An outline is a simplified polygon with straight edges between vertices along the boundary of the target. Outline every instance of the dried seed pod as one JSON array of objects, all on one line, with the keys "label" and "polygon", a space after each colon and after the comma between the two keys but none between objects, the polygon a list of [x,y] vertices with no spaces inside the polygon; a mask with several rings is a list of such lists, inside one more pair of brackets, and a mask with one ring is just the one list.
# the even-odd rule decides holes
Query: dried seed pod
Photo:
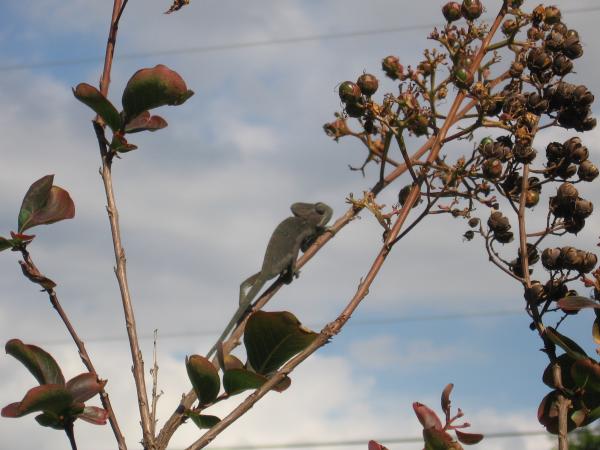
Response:
[{"label": "dried seed pod", "polygon": [[596,126],[597,122],[596,118],[591,117],[587,117],[582,120],[582,121],[580,126],[575,128],[578,131],[583,131],[581,132],[589,131],[593,130]]},{"label": "dried seed pod", "polygon": [[382,61],[382,69],[388,77],[394,80],[402,78],[404,73],[404,69],[400,62],[398,57],[392,55],[385,57]]},{"label": "dried seed pod", "polygon": [[528,110],[538,115],[539,115],[547,111],[549,107],[549,101],[545,99],[536,92],[531,93],[527,94],[527,101],[526,106]]},{"label": "dried seed pod", "polygon": [[364,104],[356,102],[357,103],[351,102],[350,102],[346,104],[345,110],[349,117],[358,118],[363,116],[364,115],[366,111],[366,107]]},{"label": "dried seed pod", "polygon": [[585,219],[591,215],[593,211],[593,205],[590,201],[580,198],[575,201],[573,212],[574,217],[582,219]]},{"label": "dried seed pod", "polygon": [[513,19],[507,19],[503,22],[501,30],[507,36],[509,36],[516,33],[519,29],[518,23]]},{"label": "dried seed pod", "polygon": [[578,198],[579,194],[577,189],[572,183],[565,182],[558,187],[557,194],[557,198],[559,202],[563,203],[570,202],[574,202]]},{"label": "dried seed pod", "polygon": [[562,77],[572,72],[574,66],[571,60],[563,54],[558,54],[553,60],[552,71],[558,76]]},{"label": "dried seed pod", "polygon": [[528,303],[535,305],[539,305],[547,300],[547,295],[544,287],[539,281],[535,280],[531,282],[531,287],[525,289],[524,297]]},{"label": "dried seed pod", "polygon": [[338,90],[339,96],[343,103],[356,103],[360,101],[362,96],[361,90],[357,84],[350,81],[345,81],[340,84]]},{"label": "dried seed pod", "polygon": [[527,56],[527,67],[533,72],[540,73],[551,67],[552,60],[548,54],[541,48],[533,47],[529,52]]},{"label": "dried seed pod", "polygon": [[583,146],[580,137],[573,137],[566,141],[563,145],[570,160],[575,163],[578,164],[588,159],[589,153],[587,147]]},{"label": "dried seed pod", "polygon": [[544,12],[544,16],[543,20],[545,24],[551,25],[559,23],[561,20],[561,11],[555,6],[547,6]]},{"label": "dried seed pod", "polygon": [[462,17],[461,8],[460,4],[452,1],[445,4],[442,9],[442,12],[445,18],[449,22],[453,22],[458,20]]},{"label": "dried seed pod", "polygon": [[526,194],[525,201],[525,205],[527,208],[531,208],[535,206],[539,203],[540,198],[540,194],[539,191],[532,190],[528,190]]},{"label": "dried seed pod", "polygon": [[545,48],[550,51],[555,52],[560,51],[563,47],[565,39],[564,35],[554,30],[551,30],[546,37],[544,44]]},{"label": "dried seed pod", "polygon": [[573,206],[574,201],[568,202],[560,201],[557,196],[552,196],[554,197],[550,197],[549,206],[550,211],[555,217],[568,219],[572,218]]},{"label": "dried seed pod", "polygon": [[488,158],[494,157],[493,152],[494,141],[491,137],[487,136],[489,137],[484,137],[480,142],[478,149],[480,153],[483,157],[487,159]]},{"label": "dried seed pod", "polygon": [[502,187],[506,194],[510,196],[518,195],[521,191],[522,181],[522,177],[516,172],[510,172],[502,184]]},{"label": "dried seed pod", "polygon": [[532,162],[535,158],[537,154],[536,150],[529,146],[520,144],[516,144],[513,148],[513,155],[516,160],[524,164],[528,164]]},{"label": "dried seed pod", "polygon": [[493,211],[490,216],[487,223],[489,228],[496,234],[501,233],[508,232],[511,227],[510,223],[507,217],[506,217],[499,211]]},{"label": "dried seed pod", "polygon": [[573,59],[577,59],[583,55],[583,48],[579,40],[579,36],[576,34],[572,34],[568,33],[563,45],[562,51],[568,58]]},{"label": "dried seed pod", "polygon": [[585,253],[580,251],[573,247],[567,246],[561,248],[560,259],[564,268],[570,270],[575,270],[583,264]]},{"label": "dried seed pod", "polygon": [[542,30],[538,27],[535,25],[528,29],[527,34],[528,39],[532,41],[536,41],[544,38],[544,31]]},{"label": "dried seed pod", "polygon": [[525,67],[523,63],[519,61],[514,61],[511,65],[509,72],[510,76],[513,78],[519,78],[522,74],[524,70]]},{"label": "dried seed pod", "polygon": [[514,239],[514,235],[511,231],[507,231],[505,232],[498,232],[494,234],[494,236],[495,240],[502,244],[506,244],[512,242]]},{"label": "dried seed pod", "polygon": [[584,181],[590,182],[597,178],[599,174],[598,168],[589,160],[584,160],[580,165],[577,173],[580,179]]},{"label": "dried seed pod", "polygon": [[463,0],[461,10],[463,17],[468,20],[472,21],[480,17],[483,12],[483,6],[480,0]]},{"label": "dried seed pod", "polygon": [[487,179],[492,180],[496,180],[500,178],[503,172],[503,166],[500,160],[495,158],[493,159],[489,159],[484,162],[482,166],[483,175]]},{"label": "dried seed pod", "polygon": [[585,253],[583,264],[580,268],[581,273],[588,273],[592,271],[593,271],[596,266],[598,261],[598,257],[594,253],[588,252]]},{"label": "dried seed pod", "polygon": [[574,88],[572,95],[573,102],[582,107],[590,106],[594,101],[594,96],[585,85],[579,85]]},{"label": "dried seed pod", "polygon": [[576,217],[573,217],[567,220],[566,220],[564,224],[565,230],[569,233],[577,235],[585,226],[585,219],[580,218]]},{"label": "dried seed pod", "polygon": [[576,174],[577,170],[577,166],[573,164],[572,165],[569,161],[565,161],[557,167],[556,168],[554,172],[554,175],[564,179],[567,179],[571,177]]},{"label": "dried seed pod", "polygon": [[564,23],[560,22],[554,25],[553,24],[552,30],[561,34],[566,37],[568,32],[568,28],[567,27]]},{"label": "dried seed pod", "polygon": [[562,298],[567,294],[568,290],[567,286],[562,282],[558,280],[549,280],[545,285],[545,291],[549,300],[556,301]]},{"label": "dried seed pod", "polygon": [[467,68],[458,66],[460,67],[455,68],[454,73],[453,71],[454,77],[454,82],[456,86],[462,89],[468,89],[472,84],[474,80],[474,76]]},{"label": "dried seed pod", "polygon": [[[399,203],[402,207],[404,205],[408,197],[413,186],[414,185],[410,184],[405,186],[400,190],[398,198]],[[414,208],[418,205],[419,201],[416,201],[413,205],[412,207]]]},{"label": "dried seed pod", "polygon": [[544,20],[545,16],[545,8],[544,6],[540,4],[532,11],[532,20],[534,24],[538,24]]},{"label": "dried seed pod", "polygon": [[[528,262],[531,266],[532,265],[538,262],[540,258],[539,253],[537,249],[533,244],[527,243]],[[518,257],[520,260],[521,256],[521,250],[519,247],[518,252]]]},{"label": "dried seed pod", "polygon": [[474,217],[470,219],[469,218],[468,225],[472,228],[474,228],[478,226],[480,222],[480,219],[475,217]]},{"label": "dried seed pod", "polygon": [[558,161],[567,156],[566,150],[562,144],[557,142],[552,142],[547,145],[546,150],[546,156],[549,161],[553,162]]},{"label": "dried seed pod", "polygon": [[561,253],[561,248],[546,248],[542,253],[541,258],[542,264],[546,269],[551,270],[557,270],[562,268],[560,259]]},{"label": "dried seed pod", "polygon": [[356,83],[364,95],[371,97],[377,90],[379,85],[378,79],[372,74],[364,73],[358,79]]}]

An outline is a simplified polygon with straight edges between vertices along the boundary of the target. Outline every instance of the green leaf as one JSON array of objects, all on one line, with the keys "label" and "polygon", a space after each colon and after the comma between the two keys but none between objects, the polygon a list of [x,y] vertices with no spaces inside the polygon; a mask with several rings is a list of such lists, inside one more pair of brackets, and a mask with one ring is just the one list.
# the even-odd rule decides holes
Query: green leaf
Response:
[{"label": "green leaf", "polygon": [[122,100],[126,124],[145,111],[165,105],[179,105],[183,103],[194,94],[192,90],[188,90],[185,82],[178,73],[163,65],[158,65],[152,68],[145,68],[137,71],[129,80],[124,90]]},{"label": "green leaf", "polygon": [[83,373],[73,378],[66,383],[66,387],[73,397],[74,401],[79,402],[85,402],[102,391],[106,383],[106,380],[98,380],[97,374],[89,373]]},{"label": "green leaf", "polygon": [[48,175],[38,180],[31,185],[23,200],[19,214],[18,221],[18,231],[20,233],[34,226],[44,224],[49,224],[66,219],[73,218],[75,213],[75,206],[67,191],[57,186],[52,186],[54,175]]},{"label": "green leaf", "polygon": [[569,338],[563,335],[551,327],[546,327],[545,332],[546,336],[556,345],[560,347],[575,360],[588,357],[584,350],[577,344]]},{"label": "green leaf", "polygon": [[207,358],[199,355],[193,355],[185,360],[188,376],[196,393],[199,400],[200,404],[207,404],[211,403],[217,398],[220,388],[220,380],[217,369]]},{"label": "green leaf", "polygon": [[5,346],[6,352],[21,362],[32,374],[40,384],[52,384],[65,385],[65,380],[60,368],[52,356],[37,346],[25,344],[20,339],[12,339],[7,342]]},{"label": "green leaf", "polygon": [[73,89],[73,93],[76,98],[89,107],[104,120],[114,133],[115,132],[121,129],[122,125],[120,114],[112,103],[96,88],[86,83],[80,83]]},{"label": "green leaf", "polygon": [[559,299],[557,302],[557,306],[562,309],[566,311],[578,311],[582,309],[589,308],[593,308],[600,309],[600,303],[589,298],[580,296],[569,296]]},{"label": "green leaf", "polygon": [[240,368],[238,369],[234,369],[226,370],[223,375],[223,386],[227,394],[231,395],[235,395],[247,390],[260,388],[267,380],[267,378],[259,374]]},{"label": "green leaf", "polygon": [[156,115],[152,116],[149,111],[144,111],[139,115],[135,118],[130,121],[125,128],[125,133],[134,133],[144,131],[149,131],[153,132],[163,128],[167,127],[168,123],[161,117]]},{"label": "green leaf", "polygon": [[3,237],[0,237],[0,251],[2,251],[13,247],[13,242],[10,240]]},{"label": "green leaf", "polygon": [[86,406],[82,413],[78,414],[77,417],[78,418],[92,424],[99,425],[105,425],[107,421],[108,415],[108,411],[102,408],[93,406]]},{"label": "green leaf", "polygon": [[57,414],[64,412],[73,402],[73,398],[63,385],[53,384],[46,384],[30,389],[16,407],[14,403],[2,409],[2,417],[20,417],[27,414],[38,411],[48,411]]},{"label": "green leaf", "polygon": [[591,390],[600,393],[600,364],[589,358],[583,358],[574,362],[571,368],[571,374],[577,386],[577,387]]},{"label": "green leaf", "polygon": [[273,312],[257,311],[248,318],[244,336],[244,344],[246,348],[249,363],[256,372],[263,375],[268,375],[274,372],[292,357],[303,350],[314,341],[318,334],[304,328],[295,316],[289,312]]},{"label": "green leaf", "polygon": [[209,429],[219,423],[221,419],[219,417],[211,415],[203,415],[192,411],[188,411],[184,414],[193,420],[193,422],[201,429]]},{"label": "green leaf", "polygon": [[467,445],[473,445],[479,443],[484,438],[483,434],[473,433],[469,433],[463,432],[457,429],[456,428],[455,432],[459,441],[464,444]]},{"label": "green leaf", "polygon": [[59,430],[64,430],[64,421],[60,419],[59,415],[49,412],[45,412],[35,417],[35,419],[41,426],[48,427]]}]

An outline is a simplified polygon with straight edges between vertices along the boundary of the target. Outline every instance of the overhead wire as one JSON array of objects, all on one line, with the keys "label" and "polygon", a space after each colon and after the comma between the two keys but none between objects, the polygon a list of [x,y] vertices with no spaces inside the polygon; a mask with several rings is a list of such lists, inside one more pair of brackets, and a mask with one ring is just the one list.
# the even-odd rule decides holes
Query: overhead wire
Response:
[{"label": "overhead wire", "polygon": [[[132,52],[114,56],[114,60],[125,60],[140,59],[155,56],[196,54],[240,49],[294,44],[307,42],[332,40],[404,32],[431,28],[442,25],[438,23],[427,23],[385,28],[321,34],[284,38],[219,44],[195,47],[177,48],[144,52]],[[101,62],[101,58],[84,57],[78,58],[50,60],[35,62],[26,62],[0,66],[0,72],[5,72],[28,69],[56,67],[87,64]],[[580,8],[566,8],[561,11],[567,14],[576,14],[600,11],[600,5]]]}]

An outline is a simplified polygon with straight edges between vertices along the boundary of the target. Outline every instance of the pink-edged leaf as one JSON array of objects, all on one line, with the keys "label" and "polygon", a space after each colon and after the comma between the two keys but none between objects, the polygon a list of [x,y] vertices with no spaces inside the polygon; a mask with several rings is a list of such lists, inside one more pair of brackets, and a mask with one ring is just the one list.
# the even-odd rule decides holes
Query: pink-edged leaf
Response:
[{"label": "pink-edged leaf", "polygon": [[[53,384],[44,384],[30,389],[18,405],[18,415],[13,417],[19,417],[37,411],[49,411],[58,414],[66,410],[73,403],[73,398],[63,385]],[[14,412],[13,406],[9,404],[9,412]]]},{"label": "pink-edged leaf", "polygon": [[21,413],[19,408],[20,404],[20,402],[14,402],[4,407],[1,411],[1,415],[2,417],[13,418],[20,417]]},{"label": "pink-edged leaf", "polygon": [[114,132],[120,129],[122,125],[121,117],[117,110],[111,102],[96,88],[86,83],[80,83],[73,89],[73,93],[76,98],[89,107],[101,117],[112,130]]},{"label": "pink-edged leaf", "polygon": [[77,417],[78,418],[92,424],[99,425],[106,425],[108,416],[108,411],[102,408],[93,406],[86,406],[82,413],[78,414]]},{"label": "pink-edged leaf", "polygon": [[35,235],[31,235],[20,233],[16,233],[12,231],[10,233],[13,242],[16,241],[23,243],[27,243],[32,241],[35,237]]},{"label": "pink-edged leaf", "polygon": [[443,411],[446,412],[450,410],[451,401],[450,399],[450,395],[453,389],[454,385],[450,382],[444,389],[441,396],[441,406]]},{"label": "pink-edged leaf", "polygon": [[106,383],[106,380],[98,380],[97,374],[89,373],[83,373],[66,382],[66,388],[71,394],[76,402],[85,402],[102,391]]},{"label": "pink-edged leaf", "polygon": [[484,434],[472,433],[467,433],[456,429],[455,431],[458,439],[460,442],[466,445],[473,445],[478,443],[484,438]]},{"label": "pink-edged leaf", "polygon": [[61,370],[57,363],[51,355],[42,349],[34,345],[24,344],[20,339],[10,339],[5,346],[6,353],[14,357],[22,363],[32,374],[40,384],[52,384],[65,385],[65,380]]},{"label": "pink-edged leaf", "polygon": [[187,89],[186,83],[180,75],[166,66],[160,64],[152,68],[145,68],[137,71],[129,80],[124,90],[122,100],[126,124],[143,112],[158,107],[165,105],[179,105],[183,103],[194,94],[193,91]]},{"label": "pink-edged leaf", "polygon": [[45,412],[35,417],[35,419],[41,426],[53,428],[53,429],[64,430],[65,426],[64,420],[61,420],[61,417],[56,414],[49,412]]},{"label": "pink-edged leaf", "polygon": [[122,134],[115,133],[110,144],[110,148],[115,151],[121,153],[126,153],[137,149],[138,148],[135,144],[131,144],[126,140]]},{"label": "pink-edged leaf", "polygon": [[566,311],[578,311],[582,309],[589,308],[593,308],[600,309],[600,303],[586,297],[578,296],[570,296],[559,299],[557,302],[558,307]]},{"label": "pink-edged leaf", "polygon": [[130,121],[125,128],[125,133],[134,133],[144,131],[149,131],[153,132],[168,126],[166,120],[161,117],[156,115],[152,116],[149,111],[144,111],[139,115],[135,118]]},{"label": "pink-edged leaf", "polygon": [[431,409],[425,405],[418,402],[413,402],[413,408],[419,421],[422,425],[424,429],[434,428],[438,430],[442,430],[443,428],[442,424],[436,413]]},{"label": "pink-edged leaf", "polygon": [[23,274],[32,282],[40,285],[45,289],[52,289],[56,287],[56,283],[50,279],[41,274],[38,269],[28,264],[24,261],[19,261]]},{"label": "pink-edged leaf", "polygon": [[48,175],[38,180],[31,185],[23,200],[19,214],[18,221],[18,231],[20,233],[34,226],[54,223],[66,219],[73,218],[75,213],[75,206],[67,191],[57,186],[53,186],[54,175]]},{"label": "pink-edged leaf", "polygon": [[388,450],[387,447],[384,446],[377,442],[373,440],[370,440],[368,443],[368,450]]}]

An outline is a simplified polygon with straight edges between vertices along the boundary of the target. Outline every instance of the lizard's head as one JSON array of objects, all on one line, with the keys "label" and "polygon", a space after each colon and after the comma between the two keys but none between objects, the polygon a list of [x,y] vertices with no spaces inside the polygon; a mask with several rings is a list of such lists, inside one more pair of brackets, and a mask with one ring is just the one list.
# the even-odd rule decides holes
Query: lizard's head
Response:
[{"label": "lizard's head", "polygon": [[332,217],[333,211],[329,206],[322,202],[314,203],[309,203],[297,202],[292,205],[291,209],[294,216],[306,219],[318,227],[324,227]]},{"label": "lizard's head", "polygon": [[314,214],[319,218],[317,226],[321,227],[325,227],[330,220],[333,214],[332,208],[322,202],[314,203]]}]

